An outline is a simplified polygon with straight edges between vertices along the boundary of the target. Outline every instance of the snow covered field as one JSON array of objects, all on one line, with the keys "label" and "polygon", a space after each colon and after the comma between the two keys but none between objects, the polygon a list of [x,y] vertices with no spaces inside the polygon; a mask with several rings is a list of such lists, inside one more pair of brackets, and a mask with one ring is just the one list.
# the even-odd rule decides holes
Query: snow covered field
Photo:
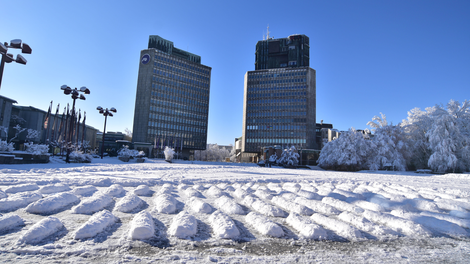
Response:
[{"label": "snow covered field", "polygon": [[417,262],[436,263],[447,262],[466,263],[470,257],[470,174],[431,175],[408,172],[340,172],[300,169],[262,168],[252,164],[243,164],[176,161],[172,164],[159,160],[149,160],[144,163],[124,163],[115,158],[93,159],[92,164],[63,164],[54,159],[48,164],[16,165],[0,165],[0,262],[29,263],[123,263],[128,262],[151,263],[246,263],[377,262],[386,263]]}]

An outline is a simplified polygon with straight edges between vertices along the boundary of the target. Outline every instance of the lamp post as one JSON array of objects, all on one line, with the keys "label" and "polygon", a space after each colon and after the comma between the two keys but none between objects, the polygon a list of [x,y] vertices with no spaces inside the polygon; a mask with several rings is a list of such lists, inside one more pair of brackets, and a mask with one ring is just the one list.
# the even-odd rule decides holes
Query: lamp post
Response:
[{"label": "lamp post", "polygon": [[98,106],[97,109],[99,112],[99,113],[104,115],[105,117],[104,127],[102,139],[101,160],[102,158],[103,160],[104,152],[104,147],[105,137],[107,118],[108,116],[112,117],[114,115],[110,112],[112,112],[116,113],[118,111],[113,107],[108,110],[108,108],[105,109],[100,106]]},{"label": "lamp post", "polygon": [[3,43],[5,44],[0,43],[0,53],[2,57],[0,64],[0,89],[1,87],[2,79],[4,67],[5,63],[10,63],[14,61],[21,64],[26,65],[27,61],[22,55],[18,54],[17,55],[16,59],[13,58],[13,54],[7,53],[8,49],[8,48],[21,49],[23,54],[31,54],[32,50],[28,44],[24,43],[19,39],[15,39],[11,41],[9,46],[7,42]]},{"label": "lamp post", "polygon": [[[90,94],[90,90],[84,86],[79,89],[75,88],[73,89],[66,85],[62,85],[60,89],[64,91],[64,94],[69,95],[70,93],[73,100],[72,112],[71,117],[70,126],[68,135],[65,135],[66,144],[68,145],[69,142],[72,143],[73,137],[74,124],[75,108],[75,103],[76,99],[86,100],[85,96],[79,93],[81,93]],[[70,152],[70,148],[68,147],[67,148],[66,161],[68,164],[69,160]]]}]

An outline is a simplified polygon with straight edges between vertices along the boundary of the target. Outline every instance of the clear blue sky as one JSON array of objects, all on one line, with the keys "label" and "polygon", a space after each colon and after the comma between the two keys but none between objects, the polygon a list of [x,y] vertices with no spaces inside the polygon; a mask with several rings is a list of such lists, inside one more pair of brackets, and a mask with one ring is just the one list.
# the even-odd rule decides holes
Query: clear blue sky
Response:
[{"label": "clear blue sky", "polygon": [[87,124],[102,130],[104,118],[94,109],[98,106],[118,108],[118,113],[108,121],[107,131],[123,131],[127,128],[132,129],[140,50],[147,48],[149,35],[158,35],[174,42],[175,46],[201,56],[203,64],[212,67],[212,74],[209,113],[208,143],[232,144],[242,133],[243,83],[245,71],[254,70],[255,46],[265,33],[268,23],[273,38],[283,38],[293,34],[304,34],[310,37],[310,66],[317,71],[317,121],[322,120],[343,131],[351,127],[366,128],[366,123],[381,112],[387,115],[388,120],[396,124],[406,117],[409,110],[415,107],[423,108],[454,100],[463,101],[470,98],[470,1],[397,0],[387,1],[230,1],[3,1],[0,10],[0,41],[5,42],[18,37],[33,48],[33,54],[25,56],[28,61],[26,66],[14,63],[6,65],[0,95],[17,100],[19,105],[29,105],[46,110],[51,100],[63,106],[73,100],[63,94],[59,86],[66,84],[72,87],[86,86],[92,91],[85,101],[78,101],[76,106],[87,112]]}]

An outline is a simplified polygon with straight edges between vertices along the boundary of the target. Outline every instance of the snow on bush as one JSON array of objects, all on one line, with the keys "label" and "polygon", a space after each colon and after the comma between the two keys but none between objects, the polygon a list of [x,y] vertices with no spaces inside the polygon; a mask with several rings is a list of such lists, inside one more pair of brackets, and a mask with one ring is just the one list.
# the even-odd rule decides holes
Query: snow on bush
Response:
[{"label": "snow on bush", "polygon": [[89,154],[83,152],[83,151],[76,150],[70,153],[70,160],[74,162],[81,163],[89,163],[93,160],[93,156]]},{"label": "snow on bush", "polygon": [[0,216],[0,232],[2,232],[3,234],[4,231],[12,229],[18,226],[23,226],[24,224],[24,220],[19,216],[15,214],[9,214],[11,215],[6,215]]},{"label": "snow on bush", "polygon": [[222,211],[230,215],[231,214],[245,214],[245,213],[241,206],[235,202],[236,201],[226,196],[222,196],[218,198],[214,201],[214,202],[217,208]]},{"label": "snow on bush", "polygon": [[171,214],[175,212],[176,210],[176,200],[172,195],[166,194],[161,194],[157,196],[156,196],[154,202],[155,200],[155,208],[158,212],[167,214]]},{"label": "snow on bush", "polygon": [[17,193],[21,192],[34,191],[39,189],[39,186],[35,183],[31,183],[33,184],[22,184],[14,186],[8,187],[9,188],[5,189],[5,193]]},{"label": "snow on bush", "polygon": [[200,213],[210,214],[213,210],[212,206],[202,200],[195,197],[191,197],[189,200],[188,205],[191,209],[193,212]]},{"label": "snow on bush", "polygon": [[229,216],[222,212],[218,210],[214,212],[213,212],[208,219],[211,225],[213,231],[216,237],[228,239],[239,237],[240,233],[237,227],[234,222]]},{"label": "snow on bush", "polygon": [[197,219],[192,215],[184,211],[182,211],[174,217],[172,222],[168,230],[168,234],[182,239],[187,238],[189,238],[195,236],[197,232]]},{"label": "snow on bush", "polygon": [[280,158],[277,161],[278,164],[282,165],[297,166],[299,163],[299,159],[300,155],[297,152],[295,147],[293,146],[292,145],[289,149],[285,149],[282,153]]},{"label": "snow on bush", "polygon": [[14,143],[12,142],[8,143],[7,141],[0,140],[0,151],[11,152],[15,151],[14,150]]},{"label": "snow on bush", "polygon": [[175,153],[174,149],[170,148],[171,147],[166,146],[164,150],[165,160],[170,161],[172,161],[173,157]]},{"label": "snow on bush", "polygon": [[110,205],[114,200],[108,194],[100,192],[96,192],[94,195],[81,201],[80,204],[72,208],[71,212],[75,214],[92,214],[101,210]]},{"label": "snow on bush", "polygon": [[305,218],[295,213],[290,213],[288,217],[286,218],[286,222],[290,225],[301,234],[304,238],[309,239],[322,240],[327,239],[327,234],[325,230],[321,227],[313,222],[310,218]]},{"label": "snow on bush", "polygon": [[253,212],[248,213],[245,218],[247,223],[249,224],[256,230],[261,234],[273,237],[279,237],[284,236],[284,232],[282,228],[276,223],[275,223],[266,217],[263,216]]},{"label": "snow on bush", "polygon": [[114,184],[112,185],[102,192],[112,197],[117,197],[121,196],[126,192],[120,184]]},{"label": "snow on bush", "polygon": [[64,228],[63,224],[58,218],[50,216],[38,222],[29,228],[18,240],[18,244],[33,244],[41,241],[48,237]]},{"label": "snow on bush", "polygon": [[364,237],[361,232],[357,229],[342,221],[329,217],[316,213],[311,216],[311,219],[317,223],[333,231],[338,235],[349,240],[356,241],[362,240],[365,238]]},{"label": "snow on bush", "polygon": [[48,154],[49,148],[49,146],[44,144],[35,144],[32,142],[28,142],[24,144],[26,152],[27,152],[33,155],[44,155]]},{"label": "snow on bush", "polygon": [[150,186],[144,185],[138,185],[134,191],[134,195],[135,194],[139,196],[151,196],[152,192],[149,187]]},{"label": "snow on bush", "polygon": [[155,234],[155,225],[153,219],[153,218],[150,213],[144,210],[135,215],[132,221],[131,221],[128,235],[128,239],[133,240],[144,240],[152,238]]},{"label": "snow on bush", "polygon": [[131,193],[129,193],[121,199],[116,203],[115,210],[126,213],[130,212],[144,204],[144,201],[136,195]]},{"label": "snow on bush", "polygon": [[218,162],[225,161],[226,157],[231,159],[231,161],[235,161],[236,157],[234,148],[232,148],[232,153],[231,153],[224,147],[220,147],[216,144],[208,144],[206,150],[196,150],[194,155],[196,160],[209,161],[216,161]]},{"label": "snow on bush", "polygon": [[72,204],[79,202],[79,198],[71,193],[60,193],[58,194],[52,195],[36,201],[28,205],[25,210],[29,213],[40,214],[48,214],[59,210]]},{"label": "snow on bush", "polygon": [[129,149],[129,146],[125,145],[118,151],[118,157],[133,158],[138,157],[142,157],[146,154],[142,151],[135,150],[133,149]]},{"label": "snow on bush", "polygon": [[59,183],[58,184],[42,186],[39,190],[40,193],[45,194],[50,194],[54,193],[70,191],[71,190],[68,185],[67,185]]},{"label": "snow on bush", "polygon": [[74,233],[73,238],[78,240],[79,239],[91,238],[102,232],[111,225],[115,224],[118,220],[110,211],[106,210],[101,211],[96,213],[90,217],[88,221],[78,228]]},{"label": "snow on bush", "polygon": [[0,212],[12,211],[13,210],[24,207],[31,203],[43,198],[44,197],[40,194],[35,192],[28,192],[24,193],[20,193],[11,195],[8,197],[0,200]]}]

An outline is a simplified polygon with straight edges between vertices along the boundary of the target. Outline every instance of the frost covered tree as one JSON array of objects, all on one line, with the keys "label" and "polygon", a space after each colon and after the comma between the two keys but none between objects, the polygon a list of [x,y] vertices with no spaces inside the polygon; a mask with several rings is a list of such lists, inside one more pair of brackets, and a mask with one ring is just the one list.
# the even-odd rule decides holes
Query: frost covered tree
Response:
[{"label": "frost covered tree", "polygon": [[470,168],[470,101],[466,101],[461,105],[456,101],[451,100],[447,105],[447,109],[441,106],[436,106],[433,115],[434,122],[431,128],[425,136],[429,139],[430,146],[432,153],[428,161],[428,165],[433,171],[442,172],[468,171]]},{"label": "frost covered tree", "polygon": [[405,171],[407,167],[406,165],[406,161],[409,156],[409,150],[405,135],[401,126],[397,126],[389,125],[384,114],[380,113],[382,117],[374,116],[372,120],[367,123],[374,132],[374,136],[370,143],[371,148],[370,149],[366,163],[370,170],[381,170],[389,167],[394,170]]},{"label": "frost covered tree", "polygon": [[327,143],[321,151],[318,161],[319,166],[325,169],[355,171],[368,168],[366,165],[372,146],[373,148],[371,141],[364,139],[363,134],[357,131],[353,128],[352,128],[347,131],[342,133],[337,139]]},{"label": "frost covered tree", "polygon": [[299,159],[300,155],[296,152],[296,148],[293,146],[292,145],[289,149],[285,149],[281,155],[281,156],[277,161],[278,164],[285,165],[297,166],[299,162]]},{"label": "frost covered tree", "polygon": [[172,161],[173,157],[175,153],[174,149],[170,148],[171,147],[166,146],[164,150],[165,160],[170,161]]}]

